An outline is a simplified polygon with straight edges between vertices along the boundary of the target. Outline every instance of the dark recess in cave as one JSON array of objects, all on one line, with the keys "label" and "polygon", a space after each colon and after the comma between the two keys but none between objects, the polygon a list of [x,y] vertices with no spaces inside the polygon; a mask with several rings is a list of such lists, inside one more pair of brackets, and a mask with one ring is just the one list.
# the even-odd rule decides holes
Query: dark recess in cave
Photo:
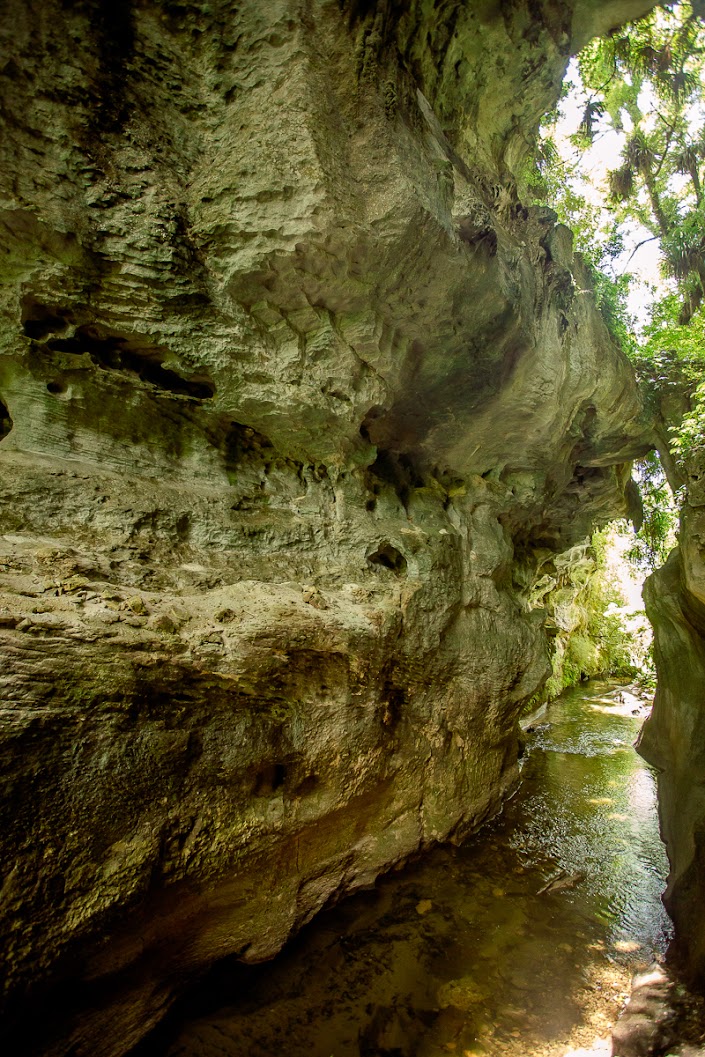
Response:
[{"label": "dark recess in cave", "polygon": [[608,479],[609,471],[601,467],[588,467],[577,465],[574,470],[573,481],[579,486],[586,486],[590,482],[596,482]]},{"label": "dark recess in cave", "polygon": [[389,543],[386,542],[379,545],[372,553],[367,556],[367,560],[369,564],[378,566],[390,570],[398,575],[405,575],[407,570],[407,562],[405,557],[399,550]]},{"label": "dark recess in cave", "polygon": [[287,769],[284,764],[279,763],[266,766],[259,771],[255,780],[254,795],[266,795],[277,791],[284,783],[287,773]]},{"label": "dark recess in cave", "polygon": [[[52,338],[44,343],[39,349],[63,354],[80,355],[88,354],[93,363],[102,370],[120,372],[137,377],[143,381],[173,395],[190,397],[197,400],[211,399],[215,393],[215,387],[210,379],[200,376],[185,377],[162,365],[168,351],[139,345],[132,339],[114,334],[105,334],[90,325],[77,328],[74,337],[62,338]],[[50,319],[43,321],[27,321],[24,325],[26,334],[50,324]]]},{"label": "dark recess in cave", "polygon": [[[34,342],[33,349],[36,354],[56,353],[80,356],[87,354],[96,366],[102,370],[121,372],[138,377],[143,381],[174,395],[190,397],[199,400],[211,399],[215,394],[215,387],[209,378],[198,375],[186,377],[162,365],[168,354],[168,349],[151,346],[138,337],[121,335],[96,325],[83,325],[76,328],[72,336],[57,337],[77,322],[71,309],[46,305],[28,295],[23,299],[22,314],[23,333]],[[50,392],[59,392],[51,387],[54,383],[47,386]]]},{"label": "dark recess in cave", "polygon": [[317,775],[310,773],[304,777],[296,787],[293,794],[297,797],[305,797],[316,791],[320,785],[320,780]]},{"label": "dark recess in cave", "polygon": [[93,28],[99,67],[94,86],[98,97],[92,119],[93,129],[98,135],[102,133],[119,132],[129,117],[130,105],[127,95],[127,86],[130,68],[135,46],[135,35],[132,0],[95,0],[84,5],[86,14]]},{"label": "dark recess in cave", "polygon": [[368,488],[375,495],[379,489],[375,487],[374,480],[381,481],[392,485],[404,508],[408,506],[409,494],[412,489],[423,487],[424,482],[409,456],[404,453],[397,453],[378,448],[377,459],[368,467]]},{"label": "dark recess in cave", "polygon": [[496,232],[490,226],[478,227],[476,222],[472,218],[466,217],[459,220],[457,229],[459,238],[470,247],[483,249],[491,259],[497,255],[498,241]]},{"label": "dark recess in cave", "polygon": [[[222,454],[226,470],[232,483],[236,483],[238,470],[247,466],[258,471],[266,476],[274,466],[285,467],[303,481],[304,464],[280,454],[270,439],[252,427],[236,422],[225,420],[211,435],[212,442],[219,448]],[[311,467],[314,479],[321,480],[328,476],[324,466]],[[249,495],[231,509],[247,509],[247,505],[258,497]],[[264,487],[263,477],[260,485]]]},{"label": "dark recess in cave", "polygon": [[394,664],[389,662],[382,674],[382,699],[384,703],[382,718],[383,725],[390,731],[394,731],[401,720],[407,696],[404,686],[400,679],[400,673]]},{"label": "dark recess in cave", "polygon": [[268,438],[251,427],[232,421],[227,428],[223,444],[223,448],[226,464],[230,468],[234,468],[243,461],[254,457],[266,461],[273,459],[275,455],[273,445]]},{"label": "dark recess in cave", "polygon": [[23,320],[23,331],[26,336],[34,340],[40,341],[52,334],[64,331],[71,322],[71,314],[68,310],[54,309],[36,302],[28,296],[24,299]]},{"label": "dark recess in cave", "polygon": [[0,398],[0,441],[6,437],[11,431],[13,427],[13,422],[8,409],[4,402]]}]

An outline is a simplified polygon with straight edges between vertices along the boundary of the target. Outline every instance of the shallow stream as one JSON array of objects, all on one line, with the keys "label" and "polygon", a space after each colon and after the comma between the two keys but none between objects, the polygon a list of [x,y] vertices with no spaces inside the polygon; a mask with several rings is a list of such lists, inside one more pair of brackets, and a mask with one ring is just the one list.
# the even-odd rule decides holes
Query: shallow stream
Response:
[{"label": "shallow stream", "polygon": [[522,787],[497,819],[461,848],[442,847],[315,919],[275,961],[255,968],[222,965],[140,1054],[146,1057],[434,1057],[446,1054],[560,1057],[605,1035],[623,1003],[632,973],[666,950],[670,926],[660,901],[668,865],[657,832],[655,777],[631,747],[646,713],[639,701],[614,683],[593,682],[563,694],[529,732]]}]

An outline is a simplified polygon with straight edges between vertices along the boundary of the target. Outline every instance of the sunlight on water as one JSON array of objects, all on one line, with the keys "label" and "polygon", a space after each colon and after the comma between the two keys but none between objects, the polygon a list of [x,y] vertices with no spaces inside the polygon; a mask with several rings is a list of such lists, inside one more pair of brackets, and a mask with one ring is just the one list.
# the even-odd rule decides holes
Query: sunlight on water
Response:
[{"label": "sunlight on water", "polygon": [[468,1057],[568,1056],[606,1033],[623,1000],[631,975],[665,950],[670,928],[659,898],[665,883],[666,861],[658,836],[654,776],[630,746],[644,717],[633,715],[640,703],[609,683],[572,690],[555,703],[531,735],[522,788],[499,819],[462,848],[439,848],[417,864],[380,881],[374,891],[359,895],[318,917],[274,962],[252,969],[230,964],[217,970],[172,1028],[140,1050],[140,1057],[432,1057],[452,1053]]}]

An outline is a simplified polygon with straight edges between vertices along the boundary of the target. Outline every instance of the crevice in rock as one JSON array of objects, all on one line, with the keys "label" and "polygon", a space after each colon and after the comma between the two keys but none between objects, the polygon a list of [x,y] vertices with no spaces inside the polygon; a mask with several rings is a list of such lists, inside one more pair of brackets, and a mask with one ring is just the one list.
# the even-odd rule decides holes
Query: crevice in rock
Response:
[{"label": "crevice in rock", "polygon": [[94,30],[100,69],[94,83],[99,97],[94,113],[94,129],[99,139],[103,133],[118,132],[128,119],[130,108],[126,93],[130,64],[135,45],[135,35],[132,0],[115,0],[111,4],[100,3],[95,6],[91,18]]},{"label": "crevice in rock", "polygon": [[573,481],[579,486],[589,486],[589,482],[596,482],[604,480],[606,473],[604,468],[598,467],[593,467],[577,465],[574,470]]},{"label": "crevice in rock", "polygon": [[[101,370],[121,373],[126,376],[136,376],[139,380],[173,395],[189,397],[200,401],[212,398],[215,394],[215,385],[204,375],[193,375],[186,377],[171,369],[163,366],[168,351],[140,344],[133,339],[112,333],[107,333],[95,326],[81,326],[76,329],[73,336],[64,338],[53,337],[37,348],[49,352],[81,356],[87,354],[95,365]],[[24,325],[25,333],[51,333],[61,318],[48,316],[43,320],[28,320]]]},{"label": "crevice in rock", "polygon": [[295,796],[301,798],[309,795],[316,791],[320,785],[320,778],[316,775],[312,773],[306,775],[295,788],[293,792]]},{"label": "crevice in rock", "polygon": [[375,494],[374,478],[392,486],[405,510],[408,506],[411,489],[423,487],[424,481],[410,457],[404,453],[397,453],[383,449],[378,449],[377,457],[368,469],[368,489]]},{"label": "crevice in rock", "polygon": [[472,217],[461,218],[458,224],[458,236],[466,245],[483,249],[491,259],[497,255],[498,241],[496,232],[491,226],[478,227]]},{"label": "crevice in rock", "polygon": [[384,706],[382,717],[382,723],[389,731],[394,731],[402,718],[404,707],[407,703],[407,694],[405,688],[399,683],[399,672],[393,663],[388,665],[382,675],[382,689],[381,696]]},{"label": "crevice in rock", "polygon": [[359,431],[360,435],[365,442],[372,443],[371,439],[370,430],[375,421],[384,415],[384,409],[378,405],[374,405],[368,412],[360,426]]},{"label": "crevice in rock", "polygon": [[0,442],[9,435],[13,427],[13,422],[6,404],[0,398]]}]

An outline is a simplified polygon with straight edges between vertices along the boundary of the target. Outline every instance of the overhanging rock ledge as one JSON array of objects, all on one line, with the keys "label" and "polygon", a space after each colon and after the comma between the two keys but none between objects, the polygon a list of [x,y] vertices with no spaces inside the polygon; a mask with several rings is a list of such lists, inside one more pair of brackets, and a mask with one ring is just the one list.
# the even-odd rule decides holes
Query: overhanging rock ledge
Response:
[{"label": "overhanging rock ledge", "polygon": [[649,6],[641,3],[499,3],[177,2],[8,2],[3,23],[0,239],[0,733],[3,765],[2,900],[5,1026],[22,1034],[24,1052],[114,1057],[127,1051],[163,1014],[186,981],[222,955],[267,959],[319,908],[429,844],[476,828],[517,780],[516,718],[547,675],[542,617],[525,602],[532,568],[627,509],[631,460],[650,447],[649,427],[629,368],[595,309],[588,276],[551,211],[520,204],[514,177],[543,113],[553,104],[571,50]]}]

